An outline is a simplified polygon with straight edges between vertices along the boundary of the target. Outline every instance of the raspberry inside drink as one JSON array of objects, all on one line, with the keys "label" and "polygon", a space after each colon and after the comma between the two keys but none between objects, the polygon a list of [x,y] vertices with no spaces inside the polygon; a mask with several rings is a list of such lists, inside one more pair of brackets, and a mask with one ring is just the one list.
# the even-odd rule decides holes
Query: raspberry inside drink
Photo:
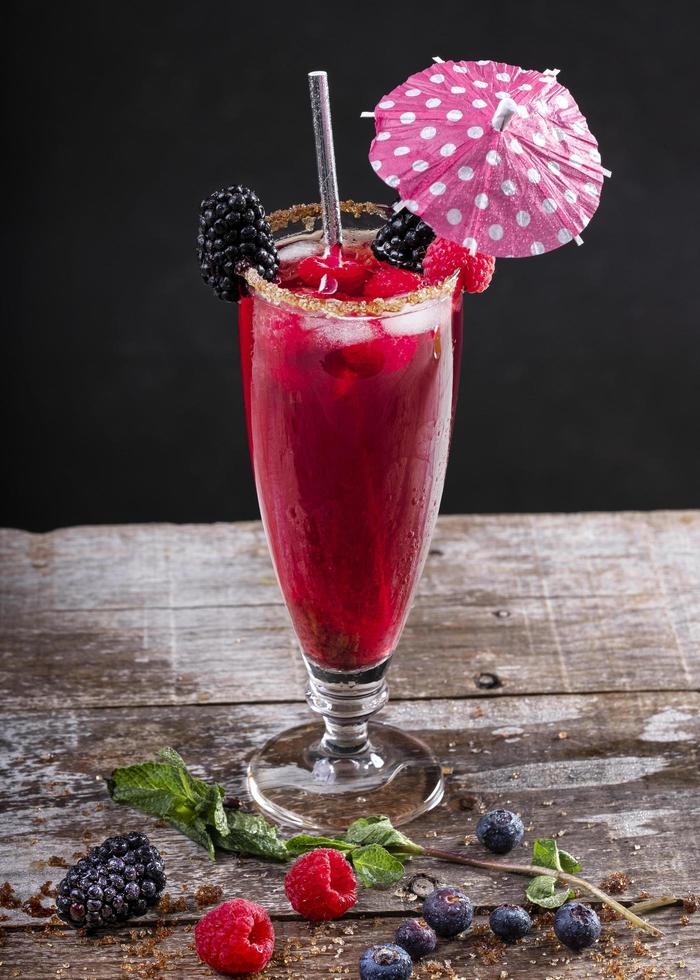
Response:
[{"label": "raspberry inside drink", "polygon": [[[399,312],[382,312],[381,303],[420,283],[419,279],[376,260],[367,244],[350,245],[324,263],[300,245],[279,248],[281,282],[288,294],[255,292],[241,303],[239,318],[241,354],[250,447],[261,512],[278,578],[304,654],[313,662],[331,670],[352,671],[379,663],[391,654],[399,638],[435,526],[448,456],[461,336],[461,299],[444,292],[413,305],[408,300]],[[355,302],[378,297],[379,313],[331,311],[325,299]],[[294,304],[297,297],[319,299],[315,309],[304,309]]]}]

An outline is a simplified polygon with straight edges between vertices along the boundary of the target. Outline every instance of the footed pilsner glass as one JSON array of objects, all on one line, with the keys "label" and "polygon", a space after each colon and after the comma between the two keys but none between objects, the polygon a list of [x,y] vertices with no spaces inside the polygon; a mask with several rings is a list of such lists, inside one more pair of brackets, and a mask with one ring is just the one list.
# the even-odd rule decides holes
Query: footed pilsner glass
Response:
[{"label": "footed pilsner glass", "polygon": [[[293,827],[336,832],[367,812],[387,814],[398,825],[437,805],[443,794],[442,768],[427,745],[406,731],[368,720],[388,702],[386,677],[428,550],[442,495],[455,404],[461,339],[461,299],[452,280],[399,297],[372,300],[369,308],[290,291],[247,273],[250,296],[241,302],[239,317],[242,372],[250,449],[262,518],[275,569],[308,673],[307,702],[323,718],[280,733],[259,750],[248,767],[248,788],[259,807],[277,821]],[[270,215],[281,258],[293,247],[321,245],[320,209],[310,204]],[[390,211],[380,205],[344,205],[344,244],[370,241]]]}]

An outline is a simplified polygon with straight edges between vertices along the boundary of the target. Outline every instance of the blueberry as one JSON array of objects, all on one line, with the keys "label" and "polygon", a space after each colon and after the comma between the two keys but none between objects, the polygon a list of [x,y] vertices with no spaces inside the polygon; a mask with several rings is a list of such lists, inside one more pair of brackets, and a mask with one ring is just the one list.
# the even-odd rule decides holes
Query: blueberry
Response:
[{"label": "blueberry", "polygon": [[429,926],[440,936],[448,938],[458,935],[467,929],[471,924],[473,917],[473,908],[469,897],[461,890],[450,887],[435,889],[425,900],[423,906],[423,917]]},{"label": "blueberry", "polygon": [[395,940],[396,944],[406,950],[413,960],[418,959],[431,954],[435,951],[437,944],[436,932],[422,919],[407,919],[400,924],[395,933]]},{"label": "blueberry", "polygon": [[367,949],[362,955],[359,962],[359,970],[360,980],[406,980],[412,975],[412,962],[410,957],[404,949],[392,943],[386,943],[373,946]]},{"label": "blueberry", "polygon": [[489,919],[490,929],[501,939],[507,943],[512,943],[528,934],[532,927],[532,921],[526,910],[519,906],[511,904],[503,904],[493,910]]},{"label": "blueberry", "polygon": [[554,930],[559,940],[572,950],[579,951],[597,943],[601,933],[601,922],[593,909],[577,901],[571,901],[561,906],[556,913],[554,923]]},{"label": "blueberry", "polygon": [[481,843],[491,851],[498,854],[504,854],[510,851],[524,839],[524,827],[521,818],[510,811],[502,809],[498,809],[485,814],[479,819],[476,830],[477,836]]}]

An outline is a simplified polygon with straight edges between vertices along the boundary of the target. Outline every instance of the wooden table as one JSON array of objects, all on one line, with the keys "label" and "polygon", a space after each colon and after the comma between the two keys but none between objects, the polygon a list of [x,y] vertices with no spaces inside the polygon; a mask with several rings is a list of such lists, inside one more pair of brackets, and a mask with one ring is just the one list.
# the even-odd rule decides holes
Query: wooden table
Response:
[{"label": "wooden table", "polygon": [[[145,941],[158,914],[135,923],[147,936],[125,929],[106,940],[88,939],[17,909],[5,909],[1,975],[12,977],[111,977],[156,975],[159,958],[174,977],[208,976],[192,949],[192,924],[201,913],[192,896],[197,883],[219,883],[228,897],[245,896],[265,904],[275,919],[278,950],[266,978],[357,976],[357,956],[366,945],[391,938],[397,922],[420,904],[411,890],[365,891],[350,915],[332,926],[310,927],[293,914],[283,894],[281,868],[228,855],[210,865],[203,850],[174,831],[109,802],[102,779],[116,766],[149,757],[160,745],[173,744],[196,769],[240,793],[246,757],[271,734],[308,716],[303,699],[304,675],[258,523],[236,525],[83,527],[42,535],[2,531],[2,774],[0,882],[8,880],[22,901],[62,875],[51,856],[68,858],[120,828],[145,828],[165,850],[171,903],[151,953]],[[454,517],[440,519],[418,596],[390,676],[392,700],[383,718],[423,735],[442,757],[450,786],[444,804],[409,828],[419,841],[437,836],[453,848],[463,847],[481,811],[503,804],[524,814],[529,838],[556,834],[584,863],[584,874],[596,884],[612,871],[624,870],[632,879],[622,898],[700,891],[698,732],[700,620],[700,514],[678,513]],[[675,906],[651,915],[666,937],[634,950],[635,935],[616,922],[602,952],[570,955],[543,928],[514,949],[473,938],[442,944],[436,966],[419,966],[414,976],[479,978],[700,977],[700,913],[682,925],[683,909]],[[465,885],[478,907],[478,926],[496,903],[522,900],[525,880],[420,860],[409,871]]]}]

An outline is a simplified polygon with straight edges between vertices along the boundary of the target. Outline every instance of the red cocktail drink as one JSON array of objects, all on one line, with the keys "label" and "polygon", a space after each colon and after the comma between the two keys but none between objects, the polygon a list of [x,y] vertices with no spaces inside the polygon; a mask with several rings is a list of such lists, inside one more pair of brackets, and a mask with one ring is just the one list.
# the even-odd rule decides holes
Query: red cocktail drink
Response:
[{"label": "red cocktail drink", "polygon": [[[446,290],[413,303],[385,295],[398,309],[365,313],[359,306],[347,313],[322,300],[305,310],[294,303],[320,294],[299,284],[294,263],[286,263],[281,247],[281,276],[291,293],[285,296],[256,293],[241,305],[239,323],[251,453],[261,511],[276,571],[302,650],[308,659],[327,669],[346,672],[368,667],[389,658],[397,644],[426,555],[438,512],[447,462],[457,375],[455,358],[461,336],[461,301]],[[369,249],[346,250],[344,257],[378,266]],[[344,292],[345,308],[354,297]]]}]

